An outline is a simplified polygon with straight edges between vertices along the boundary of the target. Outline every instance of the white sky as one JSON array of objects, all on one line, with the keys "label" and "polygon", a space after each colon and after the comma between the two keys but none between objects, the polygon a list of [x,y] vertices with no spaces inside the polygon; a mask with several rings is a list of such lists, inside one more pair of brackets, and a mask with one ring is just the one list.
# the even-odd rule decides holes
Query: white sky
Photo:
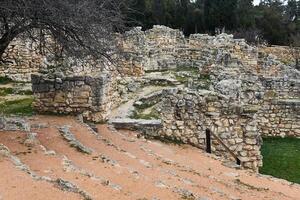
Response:
[{"label": "white sky", "polygon": [[[260,2],[260,0],[254,0],[254,5],[258,5]],[[287,1],[282,0],[280,1],[285,3],[283,4],[287,4]]]},{"label": "white sky", "polygon": [[254,5],[258,5],[260,1],[261,0],[254,0]]}]

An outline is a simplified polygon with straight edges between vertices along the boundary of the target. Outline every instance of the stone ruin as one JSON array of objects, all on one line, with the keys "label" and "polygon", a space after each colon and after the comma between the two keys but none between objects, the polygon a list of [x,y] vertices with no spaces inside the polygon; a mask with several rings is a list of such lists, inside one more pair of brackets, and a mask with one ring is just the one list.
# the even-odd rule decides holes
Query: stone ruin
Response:
[{"label": "stone ruin", "polygon": [[[256,111],[251,108],[231,102],[227,97],[210,91],[198,91],[170,90],[165,92],[165,96],[161,105],[163,128],[154,136],[160,137],[193,145],[202,149],[206,149],[206,131],[207,129],[218,135],[231,151],[235,152],[243,164],[244,167],[253,169],[257,169],[262,163],[260,152],[261,137],[257,128],[257,121],[255,115]],[[221,144],[218,143],[214,137],[212,141],[213,146],[212,150],[215,154],[224,156],[230,159],[231,157],[228,151],[225,151]]]},{"label": "stone ruin", "polygon": [[46,76],[33,74],[31,78],[33,91],[36,99],[33,105],[35,109],[42,113],[75,114],[81,113],[86,120],[98,122],[105,121],[113,107],[116,103],[114,97],[114,83],[111,75],[106,73],[98,76],[80,76],[60,77],[50,78]]},{"label": "stone ruin", "polygon": [[[35,58],[36,54],[31,51],[19,50],[13,45],[9,49],[7,55],[13,58],[23,58],[27,61],[20,62],[13,62],[12,66],[0,67],[0,72],[17,80],[24,75],[32,74],[31,78],[23,78],[31,81],[35,99],[34,108],[41,113],[76,114],[82,114],[85,119],[96,122],[103,122],[108,120],[117,128],[126,128],[138,130],[150,137],[184,143],[205,149],[205,130],[209,129],[221,138],[224,142],[241,159],[243,167],[257,170],[262,163],[262,158],[260,154],[261,136],[300,136],[300,121],[299,117],[300,99],[300,72],[281,60],[287,56],[277,56],[272,55],[273,48],[249,46],[243,39],[234,39],[232,35],[223,34],[215,36],[211,36],[204,34],[195,34],[186,39],[181,31],[162,26],[154,26],[152,30],[142,31],[139,27],[118,36],[121,52],[118,57],[116,66],[112,67],[109,63],[103,63],[99,66],[89,62],[68,62],[67,73],[62,73],[55,70],[48,73],[46,58],[42,57]],[[155,119],[146,120],[130,116],[139,107],[152,107],[160,115]],[[215,154],[230,158],[227,151],[216,141],[212,140],[212,149]],[[142,96],[143,91],[155,86],[156,90]],[[114,112],[118,107],[122,107],[121,112]],[[8,68],[17,69],[14,71],[4,70]],[[20,49],[26,49],[24,45],[20,45]],[[286,51],[279,51],[286,55]],[[22,68],[27,70],[18,70]]]}]

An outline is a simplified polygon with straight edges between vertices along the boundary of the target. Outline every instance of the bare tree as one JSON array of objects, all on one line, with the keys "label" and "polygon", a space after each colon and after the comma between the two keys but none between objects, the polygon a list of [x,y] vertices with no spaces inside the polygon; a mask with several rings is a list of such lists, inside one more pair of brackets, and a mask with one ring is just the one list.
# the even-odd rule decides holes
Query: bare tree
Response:
[{"label": "bare tree", "polygon": [[300,70],[300,33],[298,33],[296,34],[291,36],[290,41],[290,49],[293,57],[295,61],[295,68],[298,70]]},{"label": "bare tree", "polygon": [[45,39],[44,35],[51,35],[53,39],[60,47],[65,54],[79,57],[83,57],[89,55],[96,57],[104,57],[109,58],[109,55],[114,45],[112,44],[113,40],[114,32],[124,29],[122,10],[124,6],[123,0],[0,0],[0,58],[3,62],[3,54],[13,39],[21,35],[24,35],[40,42]]}]

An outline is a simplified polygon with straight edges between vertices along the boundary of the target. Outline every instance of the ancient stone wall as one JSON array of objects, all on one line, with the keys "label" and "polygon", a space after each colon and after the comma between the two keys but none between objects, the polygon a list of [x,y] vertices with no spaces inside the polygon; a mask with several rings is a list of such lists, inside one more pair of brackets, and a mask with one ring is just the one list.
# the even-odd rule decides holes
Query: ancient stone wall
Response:
[{"label": "ancient stone wall", "polygon": [[258,114],[259,121],[258,126],[261,133],[264,136],[296,137],[300,137],[300,99],[288,99],[290,100],[284,99],[286,100],[270,100],[269,102],[265,102]]},{"label": "ancient stone wall", "polygon": [[262,78],[261,82],[263,83],[264,91],[265,92],[262,106],[260,110],[258,115],[259,123],[259,128],[263,136],[277,136],[286,137],[284,136],[299,137],[300,135],[300,81],[295,79],[279,78]]},{"label": "ancient stone wall", "polygon": [[257,74],[262,76],[265,77],[276,77],[278,78],[287,77],[291,79],[299,79],[300,75],[299,71],[295,69],[295,61],[291,56],[291,52],[289,52],[286,48],[276,46],[278,47],[260,47],[259,50],[258,59]]},{"label": "ancient stone wall", "polygon": [[49,78],[44,75],[36,74],[32,76],[32,87],[35,98],[34,106],[37,111],[44,113],[71,114],[82,114],[88,120],[98,122],[105,121],[112,108],[118,104],[118,99],[114,87],[115,82],[111,74],[104,74],[97,76],[78,76]]},{"label": "ancient stone wall", "polygon": [[31,74],[38,73],[42,73],[46,74],[53,73],[63,73],[66,75],[83,76],[98,73],[106,67],[108,68],[112,68],[112,63],[105,59],[101,60],[94,60],[90,58],[82,59],[75,58],[71,57],[66,57],[61,61],[57,61],[54,55],[49,50],[55,46],[51,38],[46,38],[48,42],[47,51],[43,48],[40,48],[40,44],[28,38],[20,37],[13,40],[10,44],[3,56],[6,63],[0,64],[0,77],[8,77],[14,81],[25,82],[30,82],[31,78]]},{"label": "ancient stone wall", "polygon": [[18,39],[13,40],[8,48],[4,54],[3,57],[6,62],[5,64],[0,64],[0,78],[5,76],[12,79],[12,80],[24,82],[30,82],[31,74],[38,72],[42,66],[44,56],[39,53],[39,48],[38,44],[28,39],[20,38],[16,38]]},{"label": "ancient stone wall", "polygon": [[135,68],[140,71],[141,65],[143,70],[147,72],[152,71],[159,71],[177,68],[178,67],[196,67],[200,68],[205,67],[217,62],[226,62],[226,57],[233,57],[246,65],[257,66],[257,48],[249,46],[244,40],[234,39],[232,35],[223,34],[215,36],[211,36],[204,34],[195,34],[186,39],[181,31],[168,28],[164,26],[154,26],[153,28],[144,32],[140,28],[136,28],[124,34],[121,41],[121,46],[124,51],[126,61],[124,67],[129,71]]},{"label": "ancient stone wall", "polygon": [[281,99],[295,99],[300,97],[300,80],[295,79],[291,79],[287,77],[279,78],[264,78],[264,76],[261,80],[265,93],[265,98],[268,99],[276,98]]},{"label": "ancient stone wall", "polygon": [[[83,113],[86,109],[90,113],[104,112],[101,117],[94,117],[98,122],[100,118],[105,119],[110,110],[121,103],[120,93],[123,93],[124,101],[128,90],[134,90],[142,85],[137,84],[138,78],[148,72],[161,71],[184,67],[195,67],[201,74],[205,73],[209,76],[211,84],[209,89],[224,95],[242,105],[251,104],[254,108],[263,105],[257,120],[261,121],[259,129],[266,135],[270,123],[274,131],[270,130],[270,135],[280,135],[275,128],[281,126],[290,127],[290,123],[296,130],[289,134],[284,130],[285,135],[296,135],[299,130],[293,121],[299,117],[299,113],[290,108],[290,101],[285,100],[293,98],[293,102],[300,98],[299,83],[300,72],[294,69],[283,60],[288,56],[288,49],[277,47],[254,47],[247,44],[245,40],[234,39],[232,35],[223,34],[215,36],[211,36],[204,34],[195,34],[186,39],[181,31],[162,26],[155,26],[151,30],[143,31],[139,28],[135,28],[119,36],[119,44],[122,50],[117,59],[118,63],[116,67],[107,61],[100,62],[68,58],[59,66],[51,61],[51,56],[45,57],[39,53],[39,45],[29,40],[17,39],[12,42],[5,55],[5,59],[11,63],[0,66],[0,76],[7,76],[18,81],[30,81],[30,75],[37,72],[42,72],[47,75],[36,75],[32,83],[36,99],[36,108],[40,111],[45,112],[49,111],[63,113]],[[96,94],[92,91],[97,91],[86,81],[86,77],[92,77],[98,81],[96,85],[100,92]],[[116,81],[118,75],[116,71],[133,81],[129,82],[122,80]],[[109,79],[102,73],[103,69],[111,68]],[[281,116],[282,120],[272,119],[280,113],[285,113],[288,109],[289,113]],[[126,82],[120,87],[116,85],[121,82]],[[292,102],[292,107],[296,108]],[[67,88],[67,92],[63,91]]]},{"label": "ancient stone wall", "polygon": [[[161,138],[193,145],[200,148],[205,149],[206,147],[206,137],[205,133],[206,129],[210,129],[214,133],[229,147],[231,151],[235,153],[242,162],[242,165],[246,168],[257,170],[261,163],[262,159],[260,153],[261,138],[257,128],[257,122],[254,111],[245,106],[243,107],[234,103],[229,101],[226,97],[210,91],[201,91],[199,92],[173,89],[164,91],[164,97],[160,106],[160,112],[162,116],[163,124],[163,129],[155,136]],[[232,159],[232,157],[214,137],[212,143],[212,147],[213,153]]]}]

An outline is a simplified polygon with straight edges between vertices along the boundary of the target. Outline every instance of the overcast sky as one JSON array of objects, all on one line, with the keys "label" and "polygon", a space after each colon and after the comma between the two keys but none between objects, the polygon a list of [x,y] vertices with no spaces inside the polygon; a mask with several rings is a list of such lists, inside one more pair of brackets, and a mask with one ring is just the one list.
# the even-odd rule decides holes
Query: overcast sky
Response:
[{"label": "overcast sky", "polygon": [[254,5],[258,5],[260,1],[261,0],[254,0]]}]

